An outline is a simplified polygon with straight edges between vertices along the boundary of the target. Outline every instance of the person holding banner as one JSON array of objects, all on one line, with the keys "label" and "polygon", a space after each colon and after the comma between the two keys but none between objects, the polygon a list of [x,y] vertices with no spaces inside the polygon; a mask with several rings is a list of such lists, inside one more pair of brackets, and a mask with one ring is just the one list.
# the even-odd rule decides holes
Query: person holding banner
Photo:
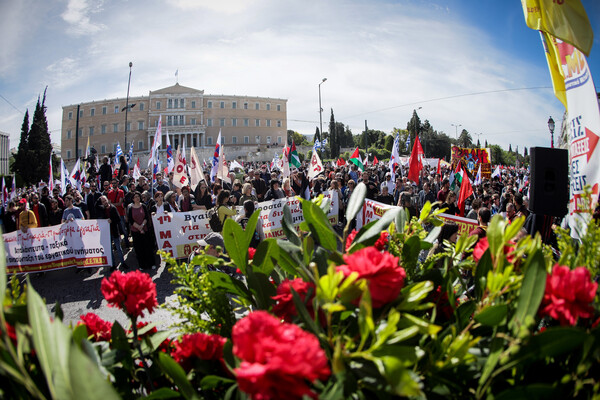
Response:
[{"label": "person holding banner", "polygon": [[23,233],[26,233],[29,228],[33,228],[38,227],[38,223],[34,214],[33,211],[27,209],[28,202],[26,198],[22,198],[19,202],[19,213],[18,215],[19,227]]},{"label": "person holding banner", "polygon": [[[113,258],[112,256],[113,264],[111,271],[117,268],[119,264],[128,270],[124,260],[120,237],[122,228],[119,214],[115,205],[111,204],[106,196],[102,196],[98,199],[101,205],[98,209],[99,213],[97,214],[98,219],[105,219],[109,221],[111,243]],[[117,264],[117,259],[120,263]]]},{"label": "person holding banner", "polygon": [[133,240],[133,245],[140,269],[155,269],[154,260],[154,247],[152,239],[152,233],[149,231],[150,215],[147,208],[142,202],[142,198],[140,192],[135,192],[133,196],[133,202],[128,208],[127,212],[130,229]]}]

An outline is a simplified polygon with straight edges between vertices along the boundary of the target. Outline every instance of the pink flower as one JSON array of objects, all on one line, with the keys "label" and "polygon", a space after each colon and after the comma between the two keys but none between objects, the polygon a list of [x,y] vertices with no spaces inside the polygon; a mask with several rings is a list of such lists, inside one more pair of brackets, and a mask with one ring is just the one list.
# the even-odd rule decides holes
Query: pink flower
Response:
[{"label": "pink flower", "polygon": [[403,285],[406,274],[405,270],[399,265],[399,258],[395,257],[387,252],[381,252],[373,247],[368,247],[343,257],[346,264],[338,266],[337,270],[343,272],[345,276],[349,276],[353,272],[358,272],[358,279],[367,279],[372,301],[372,307],[378,308],[395,300],[398,296]]},{"label": "pink flower", "polygon": [[549,316],[554,319],[559,320],[561,325],[576,325],[578,318],[591,318],[594,313],[594,309],[592,305],[598,287],[597,283],[591,281],[590,273],[588,269],[584,267],[578,267],[571,271],[568,267],[555,264],[551,274],[547,276],[546,287],[540,310],[540,314]]},{"label": "pink flower", "polygon": [[[484,253],[489,247],[489,243],[487,237],[484,237],[477,242],[473,251],[473,258],[476,263],[482,258]],[[514,254],[510,254],[515,251],[514,242],[510,242],[504,246],[504,253],[506,256],[507,260],[511,265],[516,261]]]},{"label": "pink flower", "polygon": [[141,317],[146,309],[150,314],[158,304],[157,301],[156,285],[148,274],[138,271],[134,271],[124,274],[119,271],[114,271],[109,278],[103,278],[101,285],[101,291],[111,307],[116,307],[123,310],[129,315],[133,317]]},{"label": "pink flower", "polygon": [[88,336],[92,336],[93,341],[97,342],[104,341],[110,341],[111,337],[112,323],[104,320],[94,313],[88,313],[79,317],[81,321],[79,324],[84,324],[87,329]]},{"label": "pink flower", "polygon": [[[315,315],[312,303],[315,293],[315,285],[311,282],[304,282],[301,278],[297,278],[293,280],[286,279],[277,287],[277,295],[272,297],[277,303],[273,307],[273,314],[287,322],[292,322],[294,317],[298,314],[293,300],[293,296],[291,291],[292,287],[298,294],[303,303],[305,303],[308,311],[311,316]],[[307,295],[310,289],[312,289],[311,297],[307,300]]]},{"label": "pink flower", "polygon": [[251,247],[249,247],[248,250],[248,259],[251,260],[253,259],[256,252],[256,249]]},{"label": "pink flower", "polygon": [[331,375],[327,357],[320,345],[317,337],[303,330],[295,324],[282,323],[275,317],[263,311],[257,311],[250,314],[235,324],[232,331],[233,349],[234,355],[241,359],[240,366],[234,370],[239,387],[243,391],[249,394],[252,399],[266,400],[271,399],[302,399],[304,395],[316,399],[316,395],[307,384],[316,380],[325,380]]},{"label": "pink flower", "polygon": [[345,250],[347,251],[351,246],[358,232],[355,230],[351,230],[353,231],[349,233],[346,240]]},{"label": "pink flower", "polygon": [[180,340],[173,342],[174,349],[171,355],[187,372],[192,368],[195,359],[209,361],[213,360],[223,362],[223,348],[227,339],[218,335],[210,335],[202,333],[195,333],[181,336]]}]

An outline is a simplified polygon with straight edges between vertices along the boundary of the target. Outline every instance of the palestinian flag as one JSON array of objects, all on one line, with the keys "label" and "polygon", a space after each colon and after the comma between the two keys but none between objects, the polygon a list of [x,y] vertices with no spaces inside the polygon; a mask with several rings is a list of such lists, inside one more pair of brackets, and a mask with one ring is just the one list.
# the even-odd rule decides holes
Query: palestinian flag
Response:
[{"label": "palestinian flag", "polygon": [[463,171],[461,162],[460,161],[457,163],[457,167],[455,173],[450,175],[450,190],[455,191],[459,189],[460,189],[462,181],[463,175]]},{"label": "palestinian flag", "polygon": [[301,164],[296,147],[294,142],[293,140],[292,145],[290,150],[289,163],[290,165],[296,167],[296,168],[300,168]]},{"label": "palestinian flag", "polygon": [[358,167],[360,171],[364,171],[364,165],[359,153],[359,148],[357,147],[349,159],[349,161],[353,163]]}]

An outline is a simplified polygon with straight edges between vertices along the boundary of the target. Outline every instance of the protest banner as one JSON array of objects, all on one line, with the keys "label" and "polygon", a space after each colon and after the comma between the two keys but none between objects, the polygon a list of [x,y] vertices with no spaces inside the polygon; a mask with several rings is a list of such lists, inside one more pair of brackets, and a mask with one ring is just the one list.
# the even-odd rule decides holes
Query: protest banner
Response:
[{"label": "protest banner", "polygon": [[25,234],[20,230],[3,235],[7,267],[7,273],[11,274],[15,273],[38,272],[73,267],[83,268],[108,266],[112,265],[111,241],[108,220],[75,220],[60,225],[28,229]]},{"label": "protest banner", "polygon": [[[358,230],[363,226],[374,220],[380,219],[387,210],[399,207],[397,206],[393,206],[368,199],[365,199],[361,212],[358,212],[356,228]],[[437,216],[444,221],[450,221],[455,222],[459,227],[458,235],[468,234],[473,230],[478,227],[478,221],[448,214],[442,213]]]},{"label": "protest banner", "polygon": [[461,162],[464,168],[468,170],[470,176],[475,177],[481,164],[482,178],[491,179],[491,175],[492,171],[491,166],[490,148],[464,148],[456,146],[451,146],[451,167],[454,172],[457,168],[458,162]]},{"label": "protest banner", "polygon": [[457,224],[459,228],[458,235],[460,236],[464,234],[468,235],[468,234],[479,226],[478,221],[468,218],[466,218],[449,214],[442,213],[437,216],[444,221],[451,221]]},{"label": "protest banner", "polygon": [[[159,250],[165,251],[177,259],[186,258],[200,245],[196,242],[212,232],[208,220],[207,211],[199,210],[198,211],[157,214],[152,217],[155,235]],[[298,229],[300,224],[303,220],[299,199],[294,197],[262,202],[258,203],[257,210],[261,211],[259,217],[262,221],[265,238],[281,238],[285,237],[282,226],[283,209],[286,204],[290,207],[290,211],[293,219],[294,226]],[[331,223],[336,224],[338,220],[339,203],[335,192],[323,192],[324,197],[331,199],[331,206],[328,216]],[[239,206],[238,213],[243,212]]]}]

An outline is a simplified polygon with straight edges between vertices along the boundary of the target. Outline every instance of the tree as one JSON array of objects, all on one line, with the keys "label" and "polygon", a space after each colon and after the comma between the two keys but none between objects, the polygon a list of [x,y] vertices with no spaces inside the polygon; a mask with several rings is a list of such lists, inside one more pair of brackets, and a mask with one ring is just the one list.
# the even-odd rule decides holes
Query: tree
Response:
[{"label": "tree", "polygon": [[336,125],[333,109],[331,109],[331,113],[329,127],[329,137],[330,157],[334,159],[338,158],[339,152],[339,148],[338,131]]},{"label": "tree", "polygon": [[407,128],[406,128],[409,134],[411,139],[411,143],[414,142],[415,136],[418,132],[419,134],[421,130],[421,122],[416,110],[413,110],[413,114],[411,119],[407,124]]},{"label": "tree", "polygon": [[486,138],[485,143],[485,148],[488,148],[488,142]]},{"label": "tree", "polygon": [[385,139],[385,143],[384,148],[388,151],[392,152],[393,144],[395,137],[396,136],[391,135],[387,135]]},{"label": "tree", "polygon": [[297,147],[298,146],[303,145],[301,146],[306,146],[310,145],[310,144],[304,135],[301,134],[292,130],[287,131],[289,144],[290,146],[293,140]]},{"label": "tree", "polygon": [[479,138],[478,137],[477,146],[476,144],[477,148],[481,148],[481,146]]},{"label": "tree", "polygon": [[17,152],[15,156],[15,160],[11,167],[12,172],[19,175],[23,181],[27,184],[31,181],[30,176],[30,168],[28,168],[28,155],[29,148],[28,144],[29,136],[29,115],[27,109],[22,124],[20,140]]},{"label": "tree", "polygon": [[28,140],[28,154],[29,160],[36,160],[35,164],[29,166],[31,173],[29,183],[36,183],[42,180],[47,182],[49,171],[49,163],[52,149],[46,116],[46,108],[45,104],[46,94],[46,87],[41,104],[39,97],[34,114]]},{"label": "tree", "polygon": [[528,149],[526,146],[524,149],[524,157],[528,157]]},{"label": "tree", "polygon": [[313,137],[313,145],[318,139],[319,141],[321,140],[320,136],[321,138],[319,127],[316,127],[316,129],[315,133]]},{"label": "tree", "polygon": [[510,143],[509,146],[508,152],[511,153],[512,153],[512,146]]},{"label": "tree", "polygon": [[471,135],[470,135],[466,129],[463,129],[458,139],[458,145],[461,147],[466,148],[470,148],[473,144]]}]

